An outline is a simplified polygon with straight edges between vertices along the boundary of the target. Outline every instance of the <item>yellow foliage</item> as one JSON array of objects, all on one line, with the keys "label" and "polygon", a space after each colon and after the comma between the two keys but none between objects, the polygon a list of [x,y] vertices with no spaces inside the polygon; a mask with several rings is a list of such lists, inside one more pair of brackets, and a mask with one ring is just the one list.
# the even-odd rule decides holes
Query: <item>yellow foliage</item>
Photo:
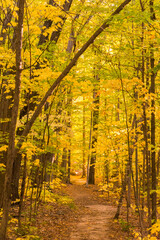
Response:
[{"label": "yellow foliage", "polygon": [[3,214],[3,210],[1,208],[0,210],[0,218],[1,218]]},{"label": "yellow foliage", "polygon": [[27,158],[30,159],[31,159],[33,154],[36,153],[37,148],[36,148],[35,144],[34,146],[31,142],[23,142],[23,144],[21,148],[21,151],[26,153],[27,154]]},{"label": "yellow foliage", "polygon": [[64,184],[63,184],[61,179],[57,178],[53,179],[50,185],[51,188],[54,189],[62,189],[60,188],[66,185]]},{"label": "yellow foliage", "polygon": [[40,160],[38,159],[37,158],[34,162],[34,166],[35,166],[39,167],[40,165]]},{"label": "yellow foliage", "polygon": [[9,145],[2,145],[4,146],[0,147],[0,152],[5,151],[7,150],[8,146]]},{"label": "yellow foliage", "polygon": [[[160,231],[160,220],[159,218],[155,224],[152,224],[154,225],[150,228],[151,232],[151,235],[156,234],[157,236]],[[158,239],[153,237],[150,239],[154,240]]]},{"label": "yellow foliage", "polygon": [[18,221],[18,219],[14,218],[13,218],[9,221],[9,225],[11,223],[17,223]]},{"label": "yellow foliage", "polygon": [[3,163],[0,163],[0,171],[4,171],[6,167]]}]

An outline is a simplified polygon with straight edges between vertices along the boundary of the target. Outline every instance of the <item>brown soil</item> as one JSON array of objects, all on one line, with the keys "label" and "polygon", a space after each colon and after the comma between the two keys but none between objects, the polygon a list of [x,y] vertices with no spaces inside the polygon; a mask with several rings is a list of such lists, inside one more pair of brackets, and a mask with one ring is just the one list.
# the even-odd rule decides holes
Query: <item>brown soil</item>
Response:
[{"label": "brown soil", "polygon": [[117,225],[118,228],[116,229],[116,224],[112,221],[116,211],[116,207],[109,204],[106,200],[99,197],[98,187],[94,186],[86,186],[84,179],[74,178],[72,181],[72,185],[67,186],[66,191],[74,200],[79,209],[78,212],[79,217],[77,222],[73,223],[73,228],[70,235],[70,240],[102,240],[115,239],[113,240],[120,239],[126,239],[126,233],[122,232],[119,225]]}]

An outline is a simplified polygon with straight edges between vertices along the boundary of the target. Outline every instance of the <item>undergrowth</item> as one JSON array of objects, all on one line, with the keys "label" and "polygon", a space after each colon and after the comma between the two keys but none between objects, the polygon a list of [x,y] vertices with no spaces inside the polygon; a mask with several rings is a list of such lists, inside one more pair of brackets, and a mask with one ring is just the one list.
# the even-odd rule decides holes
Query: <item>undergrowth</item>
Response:
[{"label": "undergrowth", "polygon": [[[11,220],[10,221],[8,232],[11,237],[11,239],[22,240],[24,239],[29,240],[41,240],[42,238],[38,236],[37,232],[38,232],[36,227],[35,226],[36,219],[37,213],[32,212],[32,218],[30,222],[29,218],[30,204],[28,205],[30,197],[30,195],[28,195],[26,200],[28,200],[23,204],[25,205],[22,215],[25,216],[25,220],[24,218],[22,222],[21,220],[21,225],[22,226],[18,227],[18,220],[14,217],[10,216]],[[47,210],[47,206],[48,207],[52,209],[53,204],[63,206],[67,206],[71,209],[75,209],[75,205],[73,199],[72,199],[68,196],[62,193],[61,188],[65,186],[61,181],[60,179],[54,179],[50,185],[49,186],[46,184],[41,193],[40,205],[41,204],[45,204]],[[32,199],[33,197],[33,201],[32,205],[34,205],[35,196],[33,193]],[[32,211],[34,211],[34,206],[32,206]],[[14,239],[13,236],[17,236]]]}]

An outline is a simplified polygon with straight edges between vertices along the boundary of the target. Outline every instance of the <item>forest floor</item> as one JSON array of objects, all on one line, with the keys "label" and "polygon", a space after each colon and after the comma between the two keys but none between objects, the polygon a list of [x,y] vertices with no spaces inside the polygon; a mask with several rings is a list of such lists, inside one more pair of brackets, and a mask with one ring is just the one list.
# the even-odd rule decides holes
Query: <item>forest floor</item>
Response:
[{"label": "forest floor", "polygon": [[[69,209],[68,207],[61,206],[57,213],[58,213],[58,218],[52,218],[53,208],[50,214],[46,214],[46,220],[41,210],[41,215],[38,217],[37,226],[46,226],[46,228],[42,227],[38,227],[39,231],[39,235],[43,237],[44,240],[110,240],[117,240],[134,239],[129,237],[128,232],[124,232],[118,222],[114,222],[113,218],[117,208],[110,203],[106,201],[106,199],[100,197],[100,193],[97,186],[85,186],[85,179],[78,177],[72,177],[71,180],[72,184],[68,185],[62,189],[62,194],[68,195],[73,199],[74,203],[73,209]],[[50,215],[50,221],[49,217]]]},{"label": "forest floor", "polygon": [[116,207],[108,203],[103,198],[99,197],[100,193],[98,192],[98,188],[95,186],[90,186],[86,187],[84,179],[76,178],[72,180],[73,185],[67,186],[67,192],[74,200],[79,210],[79,218],[72,231],[70,236],[70,240],[97,240],[122,239],[126,239],[126,233],[122,232],[119,226],[119,230],[114,224],[113,219],[116,211]]},{"label": "forest floor", "polygon": [[[22,229],[15,234],[12,230],[15,226],[11,227],[9,232],[9,236],[8,240],[22,239],[41,240],[41,239],[46,240],[117,240],[134,239],[131,235],[131,231],[124,231],[120,223],[113,220],[116,210],[116,205],[111,202],[107,201],[98,190],[98,186],[94,185],[90,185],[87,187],[84,179],[79,176],[74,176],[70,179],[72,184],[65,185],[58,191],[56,196],[61,196],[63,199],[63,205],[61,202],[57,201],[42,202],[39,206],[37,214],[32,219],[32,221],[27,223],[25,220],[25,213],[23,213],[22,218],[22,222],[24,221]],[[71,200],[69,203],[65,204],[65,198],[68,202],[68,195]],[[25,202],[25,210],[27,213],[27,205]]]}]

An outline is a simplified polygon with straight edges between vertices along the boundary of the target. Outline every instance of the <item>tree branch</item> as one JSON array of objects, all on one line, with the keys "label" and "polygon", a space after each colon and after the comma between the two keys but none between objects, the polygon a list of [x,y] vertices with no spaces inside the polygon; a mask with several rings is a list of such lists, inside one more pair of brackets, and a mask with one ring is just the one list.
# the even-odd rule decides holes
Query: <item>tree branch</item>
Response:
[{"label": "tree branch", "polygon": [[49,97],[50,97],[54,90],[60,83],[64,78],[76,64],[76,63],[79,58],[87,49],[94,41],[105,29],[109,27],[111,22],[113,19],[113,17],[121,12],[125,6],[131,2],[131,0],[125,0],[110,16],[107,20],[105,20],[103,24],[99,27],[89,39],[76,54],[71,61],[66,67],[64,70],[56,80],[46,93],[44,97],[41,101],[37,107],[30,120],[27,124],[17,145],[17,150],[21,147],[25,137],[27,136],[30,130],[36,119],[39,115],[41,111],[42,108],[46,102]]}]

